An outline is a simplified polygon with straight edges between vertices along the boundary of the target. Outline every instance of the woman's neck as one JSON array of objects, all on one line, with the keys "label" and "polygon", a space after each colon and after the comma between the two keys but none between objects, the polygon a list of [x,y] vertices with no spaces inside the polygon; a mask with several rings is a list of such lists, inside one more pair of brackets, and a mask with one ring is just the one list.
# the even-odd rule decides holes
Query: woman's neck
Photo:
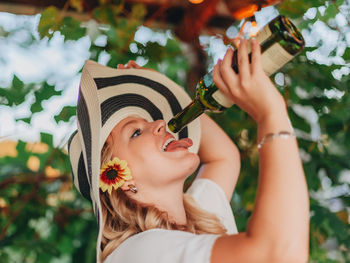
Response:
[{"label": "woman's neck", "polygon": [[149,191],[145,189],[139,191],[137,198],[140,202],[151,204],[154,204],[158,209],[167,213],[169,222],[179,225],[187,225],[187,219],[185,210],[184,206],[183,193],[183,184],[177,184],[179,185],[174,185],[167,187],[163,187],[161,191],[159,189],[155,191],[154,189]]}]

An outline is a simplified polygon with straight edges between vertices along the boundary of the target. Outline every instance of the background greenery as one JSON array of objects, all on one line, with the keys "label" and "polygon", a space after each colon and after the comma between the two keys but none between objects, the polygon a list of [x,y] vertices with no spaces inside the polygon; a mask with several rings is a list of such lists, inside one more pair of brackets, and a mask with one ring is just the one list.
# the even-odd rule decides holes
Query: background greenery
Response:
[{"label": "background greenery", "polygon": [[[350,62],[350,2],[345,0],[325,1],[287,0],[277,7],[279,12],[293,19],[303,31],[304,36],[309,36],[320,23],[337,36],[336,43],[329,51],[324,51],[325,39],[310,41],[304,52],[272,77],[287,101],[290,116],[299,138],[299,144],[309,189],[311,203],[310,262],[350,262],[350,198],[349,194],[350,150],[350,98],[349,94],[350,80],[349,74]],[[41,144],[34,144],[19,140],[14,154],[8,154],[0,157],[0,262],[95,262],[95,252],[96,226],[90,204],[80,196],[72,186],[69,162],[65,146],[55,145],[53,135],[43,131],[41,135]],[[107,66],[115,67],[119,64],[143,57],[147,67],[154,68],[164,73],[181,85],[185,85],[189,63],[181,42],[168,30],[153,28],[153,32],[164,33],[165,45],[152,41],[140,43],[134,40],[134,33],[143,24],[146,10],[142,5],[134,5],[132,10],[125,10],[122,1],[100,1],[100,5],[91,14],[91,19],[99,23],[92,32],[86,23],[65,15],[64,11],[51,7],[42,12],[37,29],[40,37],[32,35],[20,44],[27,48],[43,39],[51,39],[58,31],[66,41],[77,41],[87,35],[91,39],[90,58],[97,61],[102,55],[109,54]],[[211,114],[237,144],[242,155],[242,171],[232,202],[232,206],[239,231],[244,231],[254,206],[257,185],[258,165],[255,124],[245,113],[234,107],[222,114]],[[46,79],[33,83],[25,83],[14,74],[11,85],[0,88],[0,102],[3,107],[13,108],[21,106],[30,108],[31,115],[17,120],[31,125],[32,117],[44,111],[43,103],[54,96],[61,96],[64,89],[58,88]],[[75,105],[66,105],[58,115],[52,117],[58,123],[75,121]],[[0,29],[0,37],[9,38],[17,32]],[[69,3],[80,12],[82,1],[76,0]],[[106,40],[103,44],[95,40],[102,37]],[[310,120],[310,110],[317,119]],[[203,59],[203,63],[210,64],[208,57]],[[315,125],[321,133],[315,135]],[[347,19],[339,19],[339,12]]]}]

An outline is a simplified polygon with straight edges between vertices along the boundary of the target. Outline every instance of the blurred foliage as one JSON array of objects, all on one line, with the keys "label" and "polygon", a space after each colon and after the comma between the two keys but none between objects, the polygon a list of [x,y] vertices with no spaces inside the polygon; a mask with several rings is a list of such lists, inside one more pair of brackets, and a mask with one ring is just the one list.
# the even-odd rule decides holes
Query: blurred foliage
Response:
[{"label": "blurred foliage", "polygon": [[[323,23],[328,29],[337,33],[337,43],[327,56],[327,65],[309,57],[320,54],[326,39],[312,43],[296,58],[273,76],[277,86],[286,99],[291,119],[299,138],[299,145],[310,193],[311,226],[310,239],[310,262],[350,262],[350,209],[349,180],[342,176],[350,171],[350,98],[349,94],[350,78],[348,73],[350,60],[349,26],[350,2],[345,0],[319,1],[286,0],[278,6],[278,10],[295,21],[305,36],[312,34],[315,23]],[[12,150],[0,157],[0,262],[95,262],[96,225],[90,204],[80,196],[72,185],[69,162],[66,150],[62,147],[53,145],[53,135],[42,131],[40,143],[16,142]],[[107,65],[113,67],[120,63],[124,64],[131,60],[145,61],[145,67],[153,68],[167,75],[182,86],[187,82],[184,77],[189,68],[189,64],[180,42],[168,31],[152,29],[163,34],[164,42],[146,40],[141,43],[134,39],[135,32],[145,21],[146,9],[141,5],[135,4],[131,10],[126,10],[121,0],[99,0],[100,5],[91,12],[91,22],[81,22],[65,15],[65,11],[50,7],[43,11],[37,28],[40,38],[50,40],[56,33],[60,33],[66,41],[75,41],[87,35],[91,39],[90,58],[97,61],[103,56],[108,56]],[[241,152],[242,168],[238,184],[232,200],[232,206],[239,231],[244,231],[254,206],[258,176],[258,155],[256,147],[256,126],[246,113],[234,107],[221,114],[210,114],[237,144]],[[9,108],[27,104],[31,112],[29,116],[17,120],[30,124],[33,116],[43,111],[42,103],[54,96],[61,96],[63,92],[45,80],[39,83],[25,83],[15,74],[9,87],[0,87],[0,104]],[[75,106],[66,105],[53,119],[58,123],[72,121],[75,117]],[[69,4],[79,12],[84,10],[84,0],[70,0]],[[22,45],[27,46],[38,40],[30,34]],[[0,37],[9,37],[17,32],[7,32],[0,26]],[[306,109],[318,117],[312,122],[305,114]],[[346,23],[339,23],[340,12]],[[330,60],[339,56],[340,60]],[[319,135],[315,127],[320,127]]]}]

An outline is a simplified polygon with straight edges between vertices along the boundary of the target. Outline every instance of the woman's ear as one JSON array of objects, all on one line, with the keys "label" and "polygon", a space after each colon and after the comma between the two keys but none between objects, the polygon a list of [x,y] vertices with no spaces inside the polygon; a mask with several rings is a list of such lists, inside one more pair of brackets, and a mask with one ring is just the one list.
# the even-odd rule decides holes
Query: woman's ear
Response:
[{"label": "woman's ear", "polygon": [[110,133],[108,137],[107,138],[106,143],[109,145],[113,145],[113,137],[111,133]]}]

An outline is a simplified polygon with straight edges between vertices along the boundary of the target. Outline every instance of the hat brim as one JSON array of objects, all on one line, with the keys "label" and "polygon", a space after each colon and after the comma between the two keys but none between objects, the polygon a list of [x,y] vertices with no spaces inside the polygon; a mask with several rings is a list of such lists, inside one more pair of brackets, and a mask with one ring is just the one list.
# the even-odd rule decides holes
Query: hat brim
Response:
[{"label": "hat brim", "polygon": [[[102,219],[99,195],[99,178],[101,150],[108,136],[114,127],[122,120],[130,116],[138,116],[150,122],[161,119],[168,121],[190,103],[191,99],[184,89],[162,74],[155,71],[144,69],[115,69],[101,65],[88,59],[85,64],[82,72],[77,110],[78,129],[71,137],[69,141],[69,153],[72,169],[74,184],[83,196],[92,201],[99,228],[97,258],[99,260],[102,227],[99,223]],[[174,134],[167,128],[168,132],[172,133],[176,139],[191,138],[194,144],[189,148],[190,152],[197,153],[199,148],[201,133],[200,120],[196,119],[178,133]]]}]

